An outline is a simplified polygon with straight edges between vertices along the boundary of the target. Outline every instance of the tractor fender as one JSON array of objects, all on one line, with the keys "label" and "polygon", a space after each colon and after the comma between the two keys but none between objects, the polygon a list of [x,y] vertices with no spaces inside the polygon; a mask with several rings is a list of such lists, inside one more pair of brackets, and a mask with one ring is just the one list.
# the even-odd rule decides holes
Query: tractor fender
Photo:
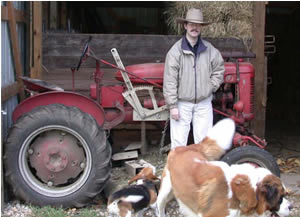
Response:
[{"label": "tractor fender", "polygon": [[74,92],[60,91],[52,91],[50,92],[42,93],[31,97],[26,99],[19,104],[14,110],[12,118],[14,122],[25,113],[29,112],[33,109],[40,106],[46,106],[52,104],[62,104],[66,106],[71,106],[76,107],[86,113],[90,114],[97,122],[100,127],[102,127],[105,121],[105,114],[103,108],[94,101],[87,97]]}]

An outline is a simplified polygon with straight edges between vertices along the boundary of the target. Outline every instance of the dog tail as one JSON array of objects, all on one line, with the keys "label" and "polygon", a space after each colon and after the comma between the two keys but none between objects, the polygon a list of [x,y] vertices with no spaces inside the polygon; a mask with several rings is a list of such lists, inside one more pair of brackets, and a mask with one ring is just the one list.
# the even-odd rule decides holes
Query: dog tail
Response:
[{"label": "dog tail", "polygon": [[211,129],[209,129],[206,137],[200,144],[200,150],[203,154],[208,160],[219,160],[222,155],[229,149],[230,149],[232,145],[232,141],[235,131],[235,124],[233,120],[229,118],[225,118],[227,119],[223,119],[215,124]]}]

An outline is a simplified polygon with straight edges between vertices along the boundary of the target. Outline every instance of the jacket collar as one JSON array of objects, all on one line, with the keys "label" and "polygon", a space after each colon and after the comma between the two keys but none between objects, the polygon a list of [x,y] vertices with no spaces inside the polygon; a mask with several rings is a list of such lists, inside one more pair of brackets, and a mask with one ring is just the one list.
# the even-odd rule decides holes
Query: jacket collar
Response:
[{"label": "jacket collar", "polygon": [[[202,52],[206,50],[207,48],[204,44],[200,36],[199,36],[198,40],[197,44],[198,42],[197,55],[198,55]],[[183,35],[181,47],[183,51],[189,51],[193,53],[188,44],[188,42],[185,35],[184,37]]]}]

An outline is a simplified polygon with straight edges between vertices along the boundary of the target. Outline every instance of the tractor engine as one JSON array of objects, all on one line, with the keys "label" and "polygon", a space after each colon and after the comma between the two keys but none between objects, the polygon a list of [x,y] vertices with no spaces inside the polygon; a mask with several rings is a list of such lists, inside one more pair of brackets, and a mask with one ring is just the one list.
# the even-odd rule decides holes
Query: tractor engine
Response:
[{"label": "tractor engine", "polygon": [[238,123],[242,124],[246,121],[251,121],[254,117],[254,68],[251,63],[245,62],[240,62],[226,62],[225,65],[224,82],[216,93],[215,92],[213,103],[215,112],[221,114],[225,113],[233,118]]},{"label": "tractor engine", "polygon": [[[214,95],[213,105],[215,113],[225,116],[233,118],[237,123],[242,124],[253,119],[254,115],[254,68],[252,64],[248,62],[243,62],[240,59],[235,62],[225,62],[224,82],[219,89]],[[136,85],[143,85],[147,83],[145,81],[138,78],[138,77],[149,80],[150,80],[159,84],[163,84],[163,79],[164,63],[149,63],[145,64],[140,64],[128,66],[127,65],[126,69],[139,77],[129,75],[131,82]],[[119,70],[114,77],[120,81],[124,81]],[[160,104],[163,104],[160,100]],[[152,107],[149,105],[146,107]]]}]

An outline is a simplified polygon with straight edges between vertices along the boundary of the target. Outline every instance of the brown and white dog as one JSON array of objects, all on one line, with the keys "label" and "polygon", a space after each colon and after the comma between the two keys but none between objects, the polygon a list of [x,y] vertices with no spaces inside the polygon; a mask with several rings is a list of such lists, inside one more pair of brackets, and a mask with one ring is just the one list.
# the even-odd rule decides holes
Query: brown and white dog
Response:
[{"label": "brown and white dog", "polygon": [[250,216],[266,216],[268,210],[275,216],[288,216],[292,205],[284,198],[286,193],[284,187],[279,178],[275,176],[268,170],[264,168],[256,168],[249,164],[234,165],[230,166],[224,162],[217,161],[231,145],[233,136],[235,131],[235,123],[230,119],[224,119],[216,124],[208,133],[206,138],[200,144],[194,144],[184,147],[177,147],[169,153],[166,165],[163,172],[159,194],[157,200],[157,215],[160,217],[165,217],[165,207],[167,202],[174,197],[178,202],[181,211],[183,215],[191,217],[227,217]]},{"label": "brown and white dog", "polygon": [[109,216],[132,217],[130,216],[142,217],[145,210],[150,207],[155,208],[154,204],[155,204],[157,198],[158,190],[155,184],[155,180],[160,180],[155,175],[155,168],[150,167],[146,167],[141,170],[136,176],[129,180],[129,184],[137,180],[137,184],[127,186],[118,191],[115,192],[109,196],[107,205],[108,215]]}]

